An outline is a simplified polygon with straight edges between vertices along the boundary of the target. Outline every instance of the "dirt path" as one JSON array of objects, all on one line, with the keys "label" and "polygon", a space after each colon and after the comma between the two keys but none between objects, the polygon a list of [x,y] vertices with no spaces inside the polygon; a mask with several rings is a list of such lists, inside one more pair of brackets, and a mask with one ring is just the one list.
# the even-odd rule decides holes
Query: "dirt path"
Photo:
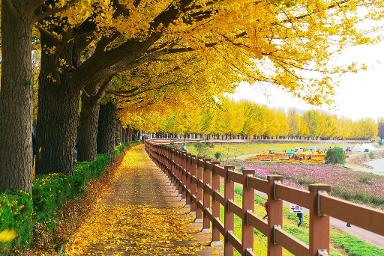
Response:
[{"label": "dirt path", "polygon": [[137,145],[127,152],[114,180],[111,187],[95,205],[88,218],[80,227],[78,231],[71,239],[66,248],[67,255],[221,255],[220,249],[209,247],[210,235],[201,233],[201,224],[193,223],[193,218],[180,199],[164,173],[158,169],[145,153],[142,145]]},{"label": "dirt path", "polygon": [[346,163],[345,166],[346,167],[353,171],[362,172],[370,173],[373,174],[380,175],[384,176],[384,170],[378,170],[372,169],[359,165],[350,163]]},{"label": "dirt path", "polygon": [[343,231],[347,233],[364,241],[366,241],[377,246],[378,247],[382,249],[384,249],[384,236],[379,235],[366,230],[353,225],[350,227],[346,227],[346,222],[333,218],[331,218],[331,224],[333,227]]}]

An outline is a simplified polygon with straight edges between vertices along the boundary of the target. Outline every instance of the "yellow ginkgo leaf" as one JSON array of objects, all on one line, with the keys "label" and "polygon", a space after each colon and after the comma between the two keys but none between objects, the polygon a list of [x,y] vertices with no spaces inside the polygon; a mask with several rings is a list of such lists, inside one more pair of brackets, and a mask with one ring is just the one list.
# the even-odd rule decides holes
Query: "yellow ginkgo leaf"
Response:
[{"label": "yellow ginkgo leaf", "polygon": [[0,233],[0,242],[9,242],[15,239],[16,237],[16,232],[13,230],[6,229],[1,232]]}]

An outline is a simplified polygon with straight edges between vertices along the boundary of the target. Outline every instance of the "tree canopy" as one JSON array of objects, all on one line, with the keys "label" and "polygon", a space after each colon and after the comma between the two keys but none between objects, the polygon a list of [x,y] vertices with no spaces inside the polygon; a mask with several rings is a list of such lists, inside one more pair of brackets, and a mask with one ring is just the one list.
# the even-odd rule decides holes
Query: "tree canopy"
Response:
[{"label": "tree canopy", "polygon": [[[223,65],[230,65],[239,75],[238,80],[273,82],[311,103],[316,104],[328,102],[333,94],[331,74],[357,70],[354,64],[342,67],[329,65],[329,60],[332,54],[341,51],[348,44],[368,43],[371,39],[367,37],[357,28],[359,19],[368,17],[372,19],[380,17],[382,5],[373,1],[344,0],[340,1],[307,0],[285,1],[280,0],[268,1],[243,0],[239,1],[196,1],[188,0],[172,1],[168,0],[158,1],[125,1],[111,0],[63,1],[50,1],[50,5],[43,5],[40,9],[44,18],[37,25],[41,32],[50,38],[50,45],[42,44],[42,52],[53,56],[57,69],[48,74],[48,78],[58,82],[60,70],[66,70],[72,73],[74,83],[80,87],[93,86],[103,77],[112,75],[166,55],[183,52],[194,52],[209,65],[213,62]],[[65,50],[70,43],[75,43],[76,52],[82,57],[77,65],[66,54]],[[357,7],[367,10],[367,15],[357,15]]]},{"label": "tree canopy", "polygon": [[[201,120],[201,131],[206,133],[212,130],[211,123],[217,123],[216,131],[240,132],[248,134],[258,134],[297,133],[323,136],[315,113],[308,113],[298,119],[292,112],[286,125],[283,115],[261,106],[249,106],[234,110],[224,121],[209,111],[199,113],[197,109],[204,109],[207,104],[215,104],[224,109],[226,103],[218,104],[216,96],[223,92],[232,90],[240,81],[273,83],[314,105],[332,102],[334,91],[334,75],[357,71],[362,68],[353,63],[338,65],[331,59],[349,45],[372,43],[377,41],[376,34],[364,32],[364,22],[380,21],[384,14],[384,4],[380,1],[368,0],[238,0],[53,0],[5,0],[1,4],[2,74],[0,97],[0,170],[2,177],[14,172],[14,179],[1,179],[0,191],[10,187],[21,187],[30,190],[30,178],[27,173],[33,163],[30,153],[32,147],[31,132],[32,123],[34,76],[31,51],[40,58],[38,65],[37,106],[36,169],[38,174],[57,172],[72,174],[74,165],[74,151],[77,141],[78,120],[80,124],[80,134],[86,135],[88,130],[95,133],[79,140],[86,143],[90,138],[94,143],[85,148],[95,148],[96,133],[100,102],[114,101],[122,114],[156,107],[159,114],[171,113],[172,105],[182,107],[187,113],[180,113],[181,117],[194,113],[195,119],[182,118],[169,120],[168,126],[187,131],[197,130],[194,120]],[[225,122],[236,116],[240,121],[227,126]],[[96,154],[88,154],[92,160]]]},{"label": "tree canopy", "polygon": [[[296,110],[292,109],[287,113],[283,110],[270,109],[266,106],[247,101],[234,102],[226,98],[223,98],[214,103],[208,104],[202,107],[197,106],[186,109],[182,107],[170,107],[166,108],[156,105],[149,110],[133,109],[125,109],[121,110],[120,115],[123,125],[130,126],[152,133],[165,133],[184,134],[189,133],[219,135],[247,135],[250,139],[254,136],[275,137],[305,137],[329,139],[331,138],[344,139],[372,139],[376,137],[378,133],[378,124],[372,119],[366,118],[355,121],[348,119],[342,118],[316,110],[309,110],[299,114]],[[180,98],[180,104],[185,104],[191,106],[191,102],[184,103]]]}]

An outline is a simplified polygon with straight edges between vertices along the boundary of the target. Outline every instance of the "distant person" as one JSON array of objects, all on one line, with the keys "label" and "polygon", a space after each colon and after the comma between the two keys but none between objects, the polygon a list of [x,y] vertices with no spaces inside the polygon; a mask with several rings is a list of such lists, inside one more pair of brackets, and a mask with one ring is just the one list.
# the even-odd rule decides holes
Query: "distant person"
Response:
[{"label": "distant person", "polygon": [[187,151],[187,148],[186,143],[183,143],[181,147],[181,150],[186,151]]},{"label": "distant person", "polygon": [[302,225],[303,221],[304,221],[303,214],[302,212],[300,212],[296,213],[296,214],[299,220],[298,225],[298,227]]},{"label": "distant person", "polygon": [[266,212],[266,215],[262,218],[265,219],[268,217],[268,202],[267,200],[264,204],[264,208]]},{"label": "distant person", "polygon": [[351,224],[347,222],[346,226],[349,227],[351,227]]}]

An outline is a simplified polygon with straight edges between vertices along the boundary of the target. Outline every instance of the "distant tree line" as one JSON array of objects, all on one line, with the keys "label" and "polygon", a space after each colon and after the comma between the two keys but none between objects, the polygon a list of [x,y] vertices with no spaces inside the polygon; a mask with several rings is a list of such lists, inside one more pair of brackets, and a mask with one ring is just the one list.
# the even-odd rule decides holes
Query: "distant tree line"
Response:
[{"label": "distant tree line", "polygon": [[316,110],[309,110],[302,113],[292,108],[288,111],[273,109],[266,106],[247,101],[234,102],[226,98],[224,98],[212,106],[200,108],[198,107],[170,109],[166,111],[162,108],[156,108],[151,111],[139,111],[133,110],[128,113],[126,109],[121,118],[126,125],[139,128],[146,132],[155,133],[191,134],[218,135],[242,135],[248,138],[274,138],[279,137],[302,138],[327,139],[370,139],[375,138],[378,134],[378,123],[371,118],[365,118],[355,121],[345,118],[340,118],[335,115]]}]

